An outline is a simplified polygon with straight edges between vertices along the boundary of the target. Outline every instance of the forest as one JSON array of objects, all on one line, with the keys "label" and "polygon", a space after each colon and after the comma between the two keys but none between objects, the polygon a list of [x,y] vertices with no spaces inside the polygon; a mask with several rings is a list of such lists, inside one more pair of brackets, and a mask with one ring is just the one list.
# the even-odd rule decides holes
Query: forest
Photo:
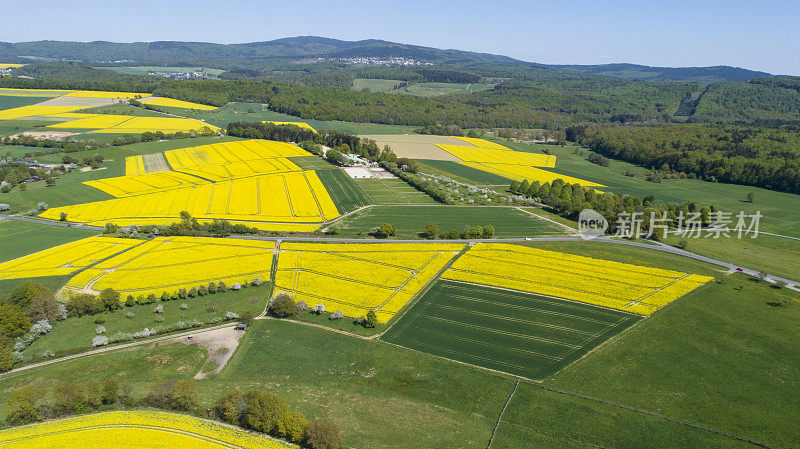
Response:
[{"label": "forest", "polygon": [[567,139],[577,142],[604,156],[619,159],[662,171],[691,174],[708,181],[747,185],[800,194],[800,128],[797,124],[767,127],[757,126],[699,124],[669,124],[660,126],[571,127],[566,130]]}]

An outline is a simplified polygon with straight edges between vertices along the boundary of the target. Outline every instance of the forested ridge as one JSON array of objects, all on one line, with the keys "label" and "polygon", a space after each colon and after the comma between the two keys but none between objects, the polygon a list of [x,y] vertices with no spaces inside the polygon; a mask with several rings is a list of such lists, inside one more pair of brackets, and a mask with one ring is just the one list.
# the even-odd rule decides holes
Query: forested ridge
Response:
[{"label": "forested ridge", "polygon": [[567,138],[576,141],[605,156],[627,161],[662,171],[692,174],[705,180],[755,186],[793,193],[800,193],[800,125],[787,125],[772,127],[700,124],[670,124],[659,126],[582,127],[567,129]]}]

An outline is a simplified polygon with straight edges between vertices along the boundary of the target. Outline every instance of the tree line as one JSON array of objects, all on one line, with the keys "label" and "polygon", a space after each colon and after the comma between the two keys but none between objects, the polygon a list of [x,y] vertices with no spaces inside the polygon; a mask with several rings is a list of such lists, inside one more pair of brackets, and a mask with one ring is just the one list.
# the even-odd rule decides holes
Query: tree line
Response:
[{"label": "tree line", "polygon": [[335,422],[323,418],[309,421],[304,414],[290,409],[282,398],[272,393],[258,390],[233,390],[217,398],[209,409],[201,406],[201,385],[193,379],[171,380],[161,380],[152,385],[143,395],[137,397],[131,384],[110,377],[100,382],[66,383],[49,388],[32,384],[18,389],[11,394],[6,407],[6,421],[12,425],[22,425],[50,419],[101,411],[146,408],[154,408],[190,414],[201,417],[214,419],[246,429],[270,435],[310,449],[339,449],[343,444],[340,430]]},{"label": "tree line", "polygon": [[566,129],[567,139],[579,143],[604,156],[633,163],[664,172],[682,173],[708,181],[747,185],[800,194],[800,124],[775,127],[728,125],[692,124],[672,124],[663,126],[628,126],[610,127],[576,126]]}]

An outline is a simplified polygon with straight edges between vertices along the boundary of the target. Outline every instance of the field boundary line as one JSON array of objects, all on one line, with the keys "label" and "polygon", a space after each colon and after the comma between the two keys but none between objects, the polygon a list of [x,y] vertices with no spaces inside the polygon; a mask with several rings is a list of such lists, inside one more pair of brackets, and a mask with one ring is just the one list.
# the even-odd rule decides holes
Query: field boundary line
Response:
[{"label": "field boundary line", "polygon": [[553,434],[536,429],[526,426],[521,425],[507,421],[502,421],[502,423],[513,427],[519,428],[540,434],[551,437],[561,439],[586,446],[601,449],[608,449],[604,446],[599,445],[592,443],[586,442],[573,438],[565,436]]},{"label": "field boundary line", "polygon": [[568,230],[568,234],[573,235],[579,235],[577,230],[557,221],[553,220],[523,209],[522,207],[516,207],[514,208],[524,213],[538,218],[555,224]]},{"label": "field boundary line", "polygon": [[776,449],[765,444],[726,432],[717,430],[709,427],[692,423],[657,413],[644,410],[633,407],[604,400],[576,393],[573,393],[546,386],[539,383],[527,382],[529,384],[537,388],[555,393],[569,396],[578,399],[585,400],[615,407],[625,410],[645,415],[664,420],[685,426],[701,430],[759,447],[767,449]]},{"label": "field boundary line", "polygon": [[494,439],[499,426],[502,421],[503,415],[517,390],[520,380],[518,379],[515,384],[514,387],[501,411],[497,421],[494,428],[488,444],[487,449],[491,448]]},{"label": "field boundary line", "polygon": [[432,276],[430,280],[411,297],[394,315],[387,324],[386,329],[373,337],[374,338],[380,338],[387,332],[394,327],[401,317],[405,315],[433,286],[441,277],[441,275],[449,269],[455,261],[468,251],[471,246],[470,244],[465,244],[460,251],[456,254],[436,273]]}]

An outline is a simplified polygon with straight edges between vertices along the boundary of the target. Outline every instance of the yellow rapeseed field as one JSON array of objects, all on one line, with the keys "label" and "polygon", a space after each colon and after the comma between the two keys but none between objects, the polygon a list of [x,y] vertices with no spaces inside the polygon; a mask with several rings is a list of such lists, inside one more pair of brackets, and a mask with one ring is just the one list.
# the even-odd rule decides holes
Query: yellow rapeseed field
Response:
[{"label": "yellow rapeseed field", "polygon": [[66,106],[44,106],[32,105],[30,106],[25,106],[3,110],[0,110],[0,120],[7,120],[27,117],[40,116],[47,116],[81,109],[84,107]]},{"label": "yellow rapeseed field", "polygon": [[163,153],[173,170],[146,173],[145,158],[140,156],[126,158],[126,176],[107,178],[84,183],[118,198],[110,200],[53,208],[42,213],[41,217],[58,219],[62,212],[67,214],[67,220],[100,225],[111,222],[121,225],[169,224],[178,220],[180,212],[184,211],[201,220],[224,219],[265,230],[310,232],[318,228],[322,222],[338,217],[339,211],[315,171],[302,169],[287,158],[310,155],[299,147],[285,143],[260,140],[248,140],[207,145],[168,151]]},{"label": "yellow rapeseed field", "polygon": [[153,98],[144,100],[143,103],[156,106],[172,107],[199,110],[204,110],[204,111],[217,109],[217,107],[174,99],[161,97],[153,97]]},{"label": "yellow rapeseed field", "polygon": [[139,155],[135,156],[126,157],[125,163],[126,161],[125,175],[130,176],[141,175],[146,174],[146,169],[144,163],[143,156]]},{"label": "yellow rapeseed field", "polygon": [[[181,118],[159,117],[141,117],[125,115],[103,114],[83,114],[79,113],[63,114],[56,114],[63,111],[52,111],[51,116],[58,118],[70,118],[75,119],[50,125],[47,128],[90,129],[95,133],[114,133],[137,134],[145,132],[155,132],[159,131],[167,133],[198,131],[204,128],[208,128],[215,132],[221,129],[197,120]],[[69,108],[70,111],[82,108]]]},{"label": "yellow rapeseed field", "polygon": [[291,122],[271,121],[263,121],[263,123],[268,123],[276,125],[294,125],[303,128],[308,129],[316,133],[316,130],[308,124],[304,122]]},{"label": "yellow rapeseed field", "polygon": [[0,279],[10,279],[34,277],[67,275],[113,255],[138,245],[142,241],[105,237],[89,237],[18,258],[0,264]]},{"label": "yellow rapeseed field", "polygon": [[159,411],[140,410],[136,411],[112,411],[68,418],[7,429],[0,431],[0,446],[7,449],[82,448],[90,448],[125,449],[129,448],[146,449],[179,448],[195,449],[230,448],[252,448],[271,449],[296,448],[296,446],[265,436],[258,435],[241,429],[196,417]]},{"label": "yellow rapeseed field", "polygon": [[192,237],[156,237],[138,246],[99,263],[73,277],[67,284],[67,290],[86,291],[91,292],[111,288],[127,294],[160,294],[165,291],[171,294],[181,288],[189,289],[213,282],[223,281],[230,285],[235,282],[248,283],[257,277],[263,281],[269,280],[272,263],[274,243],[270,241],[261,241]]},{"label": "yellow rapeseed field", "polygon": [[12,63],[0,63],[0,69],[16,68],[24,66],[26,64]]},{"label": "yellow rapeseed field", "polygon": [[356,317],[364,315],[371,309],[375,310],[380,322],[388,321],[464,247],[457,244],[424,244],[420,243],[402,244],[341,244],[285,243],[281,245],[278,261],[275,290],[290,293],[296,301],[304,301],[311,307],[321,302],[329,313],[340,310],[347,316]]},{"label": "yellow rapeseed field", "polygon": [[3,88],[0,88],[0,96],[16,96],[39,97],[51,97],[62,96],[70,91],[54,90],[29,89]]},{"label": "yellow rapeseed field", "polygon": [[[170,223],[178,220],[181,211],[186,211],[199,220],[224,219],[242,222],[315,223],[326,221],[338,217],[339,212],[314,170],[279,174],[257,176],[213,183],[203,182],[194,186],[159,190],[154,192],[83,204],[51,208],[40,215],[45,218],[58,219],[61,212],[66,212],[68,221],[89,223],[101,226],[108,222],[120,224],[155,224],[150,219],[165,220]],[[124,177],[122,186],[99,181],[92,183],[108,191],[117,192],[135,188],[130,178],[147,179],[150,183],[155,179],[163,180],[179,175],[174,172],[158,172],[134,177]],[[190,182],[191,176],[185,175],[181,182]]]},{"label": "yellow rapeseed field", "polygon": [[508,244],[492,243],[479,243],[464,254],[443,274],[443,278],[513,289],[589,303],[616,309],[647,315],[713,278],[709,277],[580,256]]},{"label": "yellow rapeseed field", "polygon": [[[178,188],[193,187],[206,183],[204,180],[187,174],[171,171],[163,171],[136,175],[106,178],[98,180],[85,181],[84,184],[94,187],[116,197],[124,197],[157,192],[162,192]],[[140,170],[144,171],[143,164]],[[127,160],[126,162],[126,172],[127,170]]]},{"label": "yellow rapeseed field", "polygon": [[584,186],[594,187],[603,185],[594,182],[555,173],[541,168],[555,168],[556,157],[552,155],[515,151],[496,143],[477,138],[456,137],[473,146],[459,145],[447,145],[437,144],[437,146],[461,160],[460,164],[499,175],[517,181],[538,181],[542,183],[554,181],[559,178],[569,183],[577,183]]},{"label": "yellow rapeseed field", "polygon": [[116,92],[110,91],[91,91],[80,90],[76,91],[71,91],[64,96],[69,97],[94,98],[123,99],[127,99],[139,97],[140,98],[150,96],[149,93]]}]

